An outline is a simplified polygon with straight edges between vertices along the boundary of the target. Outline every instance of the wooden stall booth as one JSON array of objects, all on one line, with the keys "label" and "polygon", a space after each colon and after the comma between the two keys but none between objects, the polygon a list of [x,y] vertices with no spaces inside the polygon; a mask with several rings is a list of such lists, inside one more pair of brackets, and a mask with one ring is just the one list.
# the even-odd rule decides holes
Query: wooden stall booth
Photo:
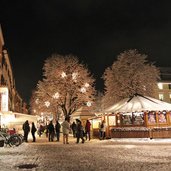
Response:
[{"label": "wooden stall booth", "polygon": [[87,119],[88,119],[95,116],[96,115],[92,112],[90,107],[86,106],[83,106],[80,108],[71,115],[71,123],[77,119],[81,120],[82,123],[84,127],[85,127],[85,126]]},{"label": "wooden stall booth", "polygon": [[101,120],[105,119],[106,123],[107,123],[106,136],[112,138],[170,138],[171,136],[171,104],[149,97],[138,95],[136,95],[130,98],[127,98],[110,107],[105,110],[106,114],[104,114],[103,119],[101,116]]}]

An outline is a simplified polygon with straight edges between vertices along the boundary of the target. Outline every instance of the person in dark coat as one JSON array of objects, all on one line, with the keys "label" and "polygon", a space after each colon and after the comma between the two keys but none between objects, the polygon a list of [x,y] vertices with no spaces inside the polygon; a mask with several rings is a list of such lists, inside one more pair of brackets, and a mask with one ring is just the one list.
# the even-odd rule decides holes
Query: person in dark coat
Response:
[{"label": "person in dark coat", "polygon": [[60,138],[60,130],[61,126],[59,122],[57,121],[56,120],[55,128],[57,140],[58,142]]},{"label": "person in dark coat", "polygon": [[36,140],[35,133],[37,130],[35,126],[34,122],[32,122],[31,133],[32,133],[33,141],[34,143]]},{"label": "person in dark coat", "polygon": [[[86,123],[85,127],[85,131],[86,141],[87,139],[88,138],[89,138],[89,142],[90,140],[90,128],[91,124],[89,120],[87,120]],[[88,137],[87,137],[87,136],[88,136]]]},{"label": "person in dark coat", "polygon": [[47,127],[49,136],[48,134],[48,137],[49,141],[53,141],[55,131],[54,126],[51,120],[48,126]]},{"label": "person in dark coat", "polygon": [[28,135],[30,131],[30,127],[27,119],[23,125],[24,137],[24,141],[27,142],[28,142]]},{"label": "person in dark coat", "polygon": [[82,124],[80,120],[76,119],[77,126],[76,129],[76,135],[77,139],[76,143],[79,143],[80,137],[82,139],[82,143],[84,143],[84,137],[83,139],[84,134],[84,130]]},{"label": "person in dark coat", "polygon": [[76,138],[76,126],[77,126],[75,122],[73,122],[71,126],[72,131],[73,133],[73,137]]}]

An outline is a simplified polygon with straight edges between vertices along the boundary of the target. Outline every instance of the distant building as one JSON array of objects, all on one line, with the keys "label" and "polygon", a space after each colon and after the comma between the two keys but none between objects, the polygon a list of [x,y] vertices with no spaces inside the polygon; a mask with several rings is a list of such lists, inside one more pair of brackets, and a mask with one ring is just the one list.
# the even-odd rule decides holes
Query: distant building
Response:
[{"label": "distant building", "polygon": [[156,94],[155,98],[156,98],[163,101],[170,103],[171,103],[171,68],[165,67],[161,67],[160,69],[159,67],[161,74],[161,79],[158,83],[158,89],[156,90]]},{"label": "distant building", "polygon": [[10,58],[6,49],[4,49],[4,40],[1,27],[0,25],[0,111],[7,111],[20,112],[27,111],[27,110],[22,108],[26,106],[24,103],[18,92],[16,91],[15,82],[11,65]]}]

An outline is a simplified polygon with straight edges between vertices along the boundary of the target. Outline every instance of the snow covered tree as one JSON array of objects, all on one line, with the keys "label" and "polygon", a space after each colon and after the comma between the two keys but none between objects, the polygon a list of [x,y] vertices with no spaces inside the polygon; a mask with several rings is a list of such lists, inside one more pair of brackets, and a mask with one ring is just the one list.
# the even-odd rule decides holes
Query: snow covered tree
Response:
[{"label": "snow covered tree", "polygon": [[95,113],[102,113],[104,109],[103,106],[103,93],[99,91],[98,91],[95,97],[94,104],[92,108],[92,111]]},{"label": "snow covered tree", "polygon": [[36,104],[40,108],[44,110],[45,106],[50,110],[54,110],[61,109],[65,117],[69,116],[80,107],[83,105],[90,105],[94,100],[95,89],[94,86],[94,81],[95,81],[85,65],[79,62],[77,57],[70,55],[64,56],[55,54],[50,57],[46,59],[44,64],[43,71],[43,80],[38,82],[37,86],[37,90],[35,92],[35,96],[32,101],[37,103]]},{"label": "snow covered tree", "polygon": [[154,66],[153,64],[148,62],[147,60],[147,56],[143,54],[141,54],[136,50],[127,50],[129,51],[125,51],[118,56],[117,61],[114,62],[112,66],[107,68],[104,73],[103,77],[105,84],[105,92],[104,99],[106,106],[108,106],[124,98],[133,96],[135,94],[147,95],[148,96],[154,97],[154,92],[157,85],[157,80],[160,79],[160,74],[159,69]]}]

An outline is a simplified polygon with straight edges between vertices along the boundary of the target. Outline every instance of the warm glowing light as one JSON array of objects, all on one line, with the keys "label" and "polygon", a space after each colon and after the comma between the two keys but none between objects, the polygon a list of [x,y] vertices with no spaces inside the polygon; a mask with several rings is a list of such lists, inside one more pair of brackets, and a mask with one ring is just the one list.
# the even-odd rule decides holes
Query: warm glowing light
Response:
[{"label": "warm glowing light", "polygon": [[89,87],[89,84],[87,83],[85,83],[85,87]]},{"label": "warm glowing light", "polygon": [[65,78],[67,76],[65,72],[62,72],[61,76],[63,77],[61,78]]},{"label": "warm glowing light", "polygon": [[86,91],[86,88],[82,87],[80,91],[83,93],[87,92]]},{"label": "warm glowing light", "polygon": [[50,106],[50,102],[48,101],[46,101],[45,104],[46,107],[49,107]]},{"label": "warm glowing light", "polygon": [[36,113],[36,110],[33,110],[34,113]]},{"label": "warm glowing light", "polygon": [[160,93],[159,95],[159,99],[163,101],[164,99],[164,95]]},{"label": "warm glowing light", "polygon": [[91,101],[87,102],[87,106],[90,107],[91,106],[91,102],[89,102]]},{"label": "warm glowing light", "polygon": [[75,80],[76,80],[76,79],[78,75],[78,73],[73,73],[72,75],[72,79]]},{"label": "warm glowing light", "polygon": [[59,97],[59,93],[57,91],[53,96],[54,99],[58,99]]},{"label": "warm glowing light", "polygon": [[158,87],[159,89],[163,89],[163,84],[162,83],[158,83]]},{"label": "warm glowing light", "polygon": [[35,102],[37,105],[39,103],[39,99],[36,99]]},{"label": "warm glowing light", "polygon": [[8,111],[8,88],[6,87],[0,87],[0,98],[1,96],[0,100],[2,101],[0,101],[1,107],[0,105],[0,110],[6,112],[4,111]]},{"label": "warm glowing light", "polygon": [[3,118],[2,116],[1,121],[2,125],[6,125],[11,122],[15,120],[15,116],[13,115],[3,115]]}]

